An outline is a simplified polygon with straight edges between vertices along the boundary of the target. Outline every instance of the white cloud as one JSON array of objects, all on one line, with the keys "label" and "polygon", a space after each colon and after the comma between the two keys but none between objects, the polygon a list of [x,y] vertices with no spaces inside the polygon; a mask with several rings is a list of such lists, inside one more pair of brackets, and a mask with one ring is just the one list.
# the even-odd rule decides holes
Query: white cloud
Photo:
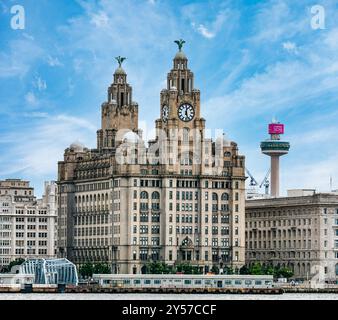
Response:
[{"label": "white cloud", "polygon": [[47,85],[46,81],[41,78],[42,77],[37,76],[34,82],[34,86],[40,91],[43,91],[47,89]]},{"label": "white cloud", "polygon": [[75,58],[73,61],[73,66],[75,71],[77,72],[81,72],[83,68],[83,65],[86,63],[81,59]]},{"label": "white cloud", "polygon": [[283,42],[283,44],[282,45],[285,50],[291,53],[299,54],[298,53],[297,45],[293,42],[287,41],[288,42]]},{"label": "white cloud", "polygon": [[338,153],[333,150],[327,158],[322,160],[312,161],[309,163],[305,163],[302,161],[293,164],[290,169],[286,170],[285,166],[284,168],[282,176],[282,187],[290,189],[295,188],[312,188],[317,189],[317,191],[325,192],[329,191],[330,183],[329,185],[330,177],[333,177],[333,189],[338,189]]},{"label": "white cloud", "polygon": [[96,132],[96,128],[97,129],[92,123],[85,119],[77,117],[70,116],[62,114],[61,114],[54,117],[52,118],[55,120],[60,121],[66,124],[74,125],[79,128],[85,128],[93,132]]},{"label": "white cloud", "polygon": [[100,12],[97,14],[92,14],[91,20],[91,24],[93,24],[97,27],[99,28],[108,26],[109,20],[109,19],[106,13],[104,12]]},{"label": "white cloud", "polygon": [[[215,19],[212,23],[208,24],[211,26],[207,27],[205,23],[201,23],[197,26],[195,22],[190,23],[194,29],[205,38],[210,39],[214,38],[217,34],[219,32],[224,28],[225,23],[228,18],[230,18],[230,12],[226,10],[221,10],[217,15]],[[188,16],[194,19],[194,15],[190,13],[192,12],[190,11],[195,9],[194,7],[190,7],[189,11],[185,10],[186,14],[188,11]]]},{"label": "white cloud", "polygon": [[197,28],[197,29],[202,36],[206,38],[210,39],[215,37],[215,33],[211,32],[202,24],[200,24]]},{"label": "white cloud", "polygon": [[325,44],[332,50],[338,50],[338,28],[334,28],[329,31],[324,41],[324,45]]},{"label": "white cloud", "polygon": [[[41,179],[42,176],[49,176],[56,179],[57,175],[57,162],[63,159],[63,152],[71,143],[77,140],[81,141],[88,147],[95,147],[95,137],[96,127],[92,122],[80,117],[73,117],[65,114],[61,114],[53,116],[42,113],[30,113],[25,115],[30,118],[26,125],[23,125],[20,131],[0,135],[0,144],[7,152],[0,155],[0,175],[3,176],[29,176],[31,179],[36,178]],[[32,130],[32,123],[34,123],[34,130]]]},{"label": "white cloud", "polygon": [[25,111],[22,115],[23,117],[30,118],[48,118],[48,113],[42,112],[31,112],[27,113]]},{"label": "white cloud", "polygon": [[24,33],[22,34],[24,38],[28,39],[33,41],[35,39],[34,36],[31,35],[26,33]]},{"label": "white cloud", "polygon": [[297,134],[289,135],[287,138],[293,141],[293,146],[297,146],[298,148],[302,147],[306,148],[305,144],[306,145],[311,144],[322,144],[320,145],[327,144],[338,143],[338,129],[335,125],[330,127],[326,126],[323,128],[317,128],[299,132]]},{"label": "white cloud", "polygon": [[[336,52],[330,52],[322,43],[322,39],[317,39],[317,41],[311,42],[303,46],[302,52],[305,52],[300,59],[273,62],[262,71],[250,75],[243,79],[239,87],[225,95],[211,98],[206,103],[207,107],[206,109],[207,115],[212,121],[219,122],[218,113],[227,114],[226,118],[230,121],[239,121],[260,115],[277,113],[281,111],[291,110],[299,105],[307,103],[313,103],[313,100],[322,96],[332,95],[336,96],[336,85],[338,80],[337,71],[338,65],[335,65],[337,58]],[[290,43],[287,47],[294,48]]]},{"label": "white cloud", "polygon": [[309,27],[310,18],[305,14],[299,16],[299,12],[290,9],[286,1],[280,0],[272,0],[270,1],[261,2],[258,7],[258,13],[255,17],[255,23],[253,27],[253,37],[250,39],[255,42],[273,42],[285,37],[291,38],[292,36],[307,32],[311,30]]},{"label": "white cloud", "polygon": [[49,55],[48,54],[47,61],[48,65],[52,67],[58,66],[62,66],[62,64],[57,57],[53,57]]},{"label": "white cloud", "polygon": [[249,66],[252,58],[249,51],[247,49],[239,51],[234,64],[231,60],[225,63],[225,65],[218,71],[226,75],[224,79],[218,83],[218,88],[213,91],[217,94],[219,90],[220,91],[225,92],[230,92],[236,86],[238,81],[242,78],[243,72],[245,72]]},{"label": "white cloud", "polygon": [[26,39],[22,39],[18,40],[9,41],[8,50],[0,52],[0,78],[18,77],[22,78],[33,68],[35,63],[40,60],[43,53],[43,49],[37,45],[34,41]]},{"label": "white cloud", "polygon": [[34,93],[33,92],[29,92],[25,95],[25,99],[28,104],[32,106],[36,106],[38,103],[38,101]]}]

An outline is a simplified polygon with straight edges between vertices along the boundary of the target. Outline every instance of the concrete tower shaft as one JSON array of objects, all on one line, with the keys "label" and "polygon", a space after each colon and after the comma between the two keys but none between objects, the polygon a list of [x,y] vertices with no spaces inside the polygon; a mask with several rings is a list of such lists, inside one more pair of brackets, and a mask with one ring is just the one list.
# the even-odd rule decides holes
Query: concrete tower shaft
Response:
[{"label": "concrete tower shaft", "polygon": [[270,156],[271,160],[271,194],[273,197],[277,197],[279,194],[279,155],[272,155]]},{"label": "concrete tower shaft", "polygon": [[269,133],[271,134],[271,138],[262,142],[260,146],[263,154],[270,156],[271,160],[271,193],[270,191],[272,197],[279,197],[279,157],[288,153],[290,147],[290,143],[285,141],[280,141],[280,136],[284,131],[284,125],[275,123],[269,125]]}]

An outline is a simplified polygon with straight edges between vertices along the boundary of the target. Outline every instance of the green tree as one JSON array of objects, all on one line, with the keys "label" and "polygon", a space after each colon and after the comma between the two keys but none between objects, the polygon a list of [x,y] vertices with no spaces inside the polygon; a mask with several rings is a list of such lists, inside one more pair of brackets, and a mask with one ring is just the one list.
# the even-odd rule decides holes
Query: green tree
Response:
[{"label": "green tree", "polygon": [[195,269],[190,264],[186,263],[183,263],[176,265],[176,272],[181,272],[185,274],[193,274],[193,272]]},{"label": "green tree", "polygon": [[226,266],[224,268],[224,274],[229,274],[230,275],[234,274],[234,271],[232,267]]},{"label": "green tree", "polygon": [[286,267],[282,267],[284,268],[278,268],[276,271],[276,275],[277,279],[278,277],[287,278],[287,279],[293,276],[293,274],[292,270]]},{"label": "green tree", "polygon": [[79,268],[79,272],[83,279],[84,278],[88,278],[92,276],[94,272],[94,267],[92,263],[85,263]]},{"label": "green tree", "polygon": [[249,272],[252,275],[260,275],[264,274],[262,268],[261,264],[260,263],[256,263],[251,266],[250,265]]},{"label": "green tree", "polygon": [[103,263],[98,263],[93,266],[93,273],[98,274],[109,274],[111,273],[111,269],[110,268],[107,264]]},{"label": "green tree", "polygon": [[192,269],[192,274],[202,274],[200,267],[196,266],[193,266]]},{"label": "green tree", "polygon": [[13,266],[20,265],[26,260],[22,258],[17,258],[19,259],[14,260],[9,263],[9,265],[5,266],[1,269],[1,273],[6,273],[10,272]]},{"label": "green tree", "polygon": [[147,266],[147,270],[149,270],[149,273],[152,274],[161,274],[163,273],[165,269],[162,263],[158,262],[149,262]]},{"label": "green tree", "polygon": [[241,267],[240,270],[240,274],[243,275],[248,275],[250,271],[248,267],[245,265]]},{"label": "green tree", "polygon": [[211,273],[212,272],[216,274],[219,274],[219,268],[215,265],[213,265],[211,269]]},{"label": "green tree", "polygon": [[183,264],[183,270],[184,274],[192,274],[193,272],[193,267],[189,264]]},{"label": "green tree", "polygon": [[269,265],[268,265],[266,266],[265,266],[262,268],[263,274],[270,275],[275,275],[275,268],[273,266]]},{"label": "green tree", "polygon": [[149,274],[164,274],[175,273],[173,266],[169,266],[163,262],[152,261],[154,262],[148,262],[146,266],[148,275]]}]

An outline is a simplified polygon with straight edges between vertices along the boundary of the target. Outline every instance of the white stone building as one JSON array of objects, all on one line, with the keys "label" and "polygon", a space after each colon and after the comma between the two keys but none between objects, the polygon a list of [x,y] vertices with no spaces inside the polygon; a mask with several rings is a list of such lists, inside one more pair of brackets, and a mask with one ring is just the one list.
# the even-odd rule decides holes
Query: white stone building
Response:
[{"label": "white stone building", "polygon": [[289,197],[284,197],[250,200],[246,200],[246,263],[251,264],[257,262],[263,264],[284,266],[294,270],[294,278],[309,280],[314,278],[323,282],[336,282],[338,278],[338,193],[317,193],[313,190],[306,190],[292,190],[288,192]]},{"label": "white stone building", "polygon": [[0,268],[7,266],[10,262],[19,258],[51,258],[55,257],[56,211],[55,204],[56,184],[53,182],[45,182],[45,192],[42,199],[37,199],[34,195],[34,189],[30,186],[28,181],[23,181],[19,179],[7,179],[0,182]]}]

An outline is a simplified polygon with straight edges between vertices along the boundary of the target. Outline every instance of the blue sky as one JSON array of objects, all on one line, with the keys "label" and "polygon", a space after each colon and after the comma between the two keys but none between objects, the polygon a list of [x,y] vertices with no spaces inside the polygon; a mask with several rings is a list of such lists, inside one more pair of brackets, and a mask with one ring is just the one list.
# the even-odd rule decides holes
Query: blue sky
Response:
[{"label": "blue sky", "polygon": [[[274,116],[286,125],[285,137],[291,144],[290,154],[281,159],[281,185],[282,193],[291,188],[316,188],[322,191],[328,190],[331,175],[334,189],[338,187],[338,1],[288,1],[284,0],[258,1],[241,0],[231,1],[100,0],[92,1],[76,0],[0,0],[0,159],[0,179],[11,177],[29,179],[40,196],[44,180],[55,180],[57,176],[57,161],[63,159],[63,150],[77,139],[89,147],[96,147],[96,131],[100,126],[100,105],[106,98],[106,91],[116,67],[114,57],[119,55],[127,57],[124,67],[128,74],[128,81],[133,87],[134,100],[139,103],[139,119],[141,124],[153,129],[155,120],[159,115],[159,96],[177,48],[173,41],[182,38],[186,40],[184,50],[189,59],[189,67],[195,74],[195,86],[201,90],[202,114],[210,129],[222,128],[230,139],[238,143],[240,152],[246,156],[246,165],[258,181],[262,180],[269,166],[269,159],[260,153],[259,142],[267,137],[267,125]],[[12,30],[10,26],[10,9],[15,3],[25,7],[26,21],[24,30]],[[320,4],[325,10],[325,29],[311,29],[311,5]]]}]

